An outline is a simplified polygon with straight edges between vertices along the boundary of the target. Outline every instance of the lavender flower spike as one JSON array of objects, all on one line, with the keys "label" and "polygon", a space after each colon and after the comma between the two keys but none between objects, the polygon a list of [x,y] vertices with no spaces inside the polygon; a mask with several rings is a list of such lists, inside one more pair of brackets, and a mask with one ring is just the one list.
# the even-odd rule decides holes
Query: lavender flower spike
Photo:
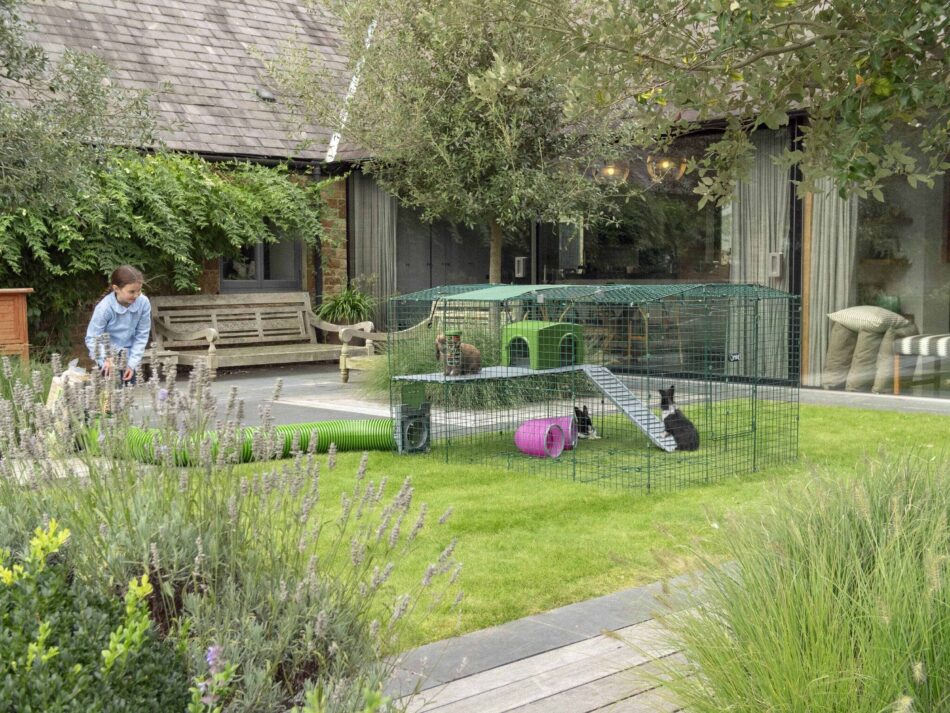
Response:
[{"label": "lavender flower spike", "polygon": [[223,663],[221,659],[222,647],[218,645],[213,645],[208,648],[205,656],[209,669],[212,674],[220,673],[223,669]]}]

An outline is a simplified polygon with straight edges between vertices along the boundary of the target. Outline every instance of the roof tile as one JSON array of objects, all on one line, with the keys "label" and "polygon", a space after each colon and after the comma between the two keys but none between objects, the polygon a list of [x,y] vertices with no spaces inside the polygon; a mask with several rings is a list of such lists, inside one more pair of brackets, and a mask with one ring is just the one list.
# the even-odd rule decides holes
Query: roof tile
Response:
[{"label": "roof tile", "polygon": [[[278,0],[188,0],[48,0],[24,5],[23,12],[35,24],[34,39],[55,55],[61,54],[64,47],[93,51],[105,58],[114,68],[114,78],[119,86],[156,91],[166,82],[171,88],[152,99],[164,129],[160,137],[170,148],[187,151],[267,157],[323,158],[332,131],[318,126],[305,126],[302,135],[286,104],[262,102],[254,91],[267,83],[263,66],[257,56],[276,56],[288,37],[288,28],[314,51],[325,57],[328,66],[340,75],[330,91],[339,91],[347,85],[346,63],[336,31],[337,23],[322,12],[309,13],[304,2]],[[357,148],[343,144],[337,156],[343,160],[364,155]],[[303,137],[310,143],[301,148]]]}]

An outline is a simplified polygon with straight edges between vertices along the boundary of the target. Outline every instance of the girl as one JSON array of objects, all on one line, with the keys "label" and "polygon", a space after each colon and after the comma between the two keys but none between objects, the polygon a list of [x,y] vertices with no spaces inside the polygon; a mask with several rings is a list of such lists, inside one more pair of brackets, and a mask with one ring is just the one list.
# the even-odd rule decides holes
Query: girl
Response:
[{"label": "girl", "polygon": [[[121,375],[122,381],[128,384],[134,383],[136,369],[140,366],[149,337],[151,321],[151,308],[148,298],[142,295],[143,275],[138,269],[128,265],[122,265],[115,269],[110,278],[111,289],[96,306],[86,333],[85,342],[89,351],[90,358],[98,364],[104,375],[108,377],[113,375],[120,352],[126,352],[126,367]],[[102,337],[108,334],[109,348],[108,354]]]}]

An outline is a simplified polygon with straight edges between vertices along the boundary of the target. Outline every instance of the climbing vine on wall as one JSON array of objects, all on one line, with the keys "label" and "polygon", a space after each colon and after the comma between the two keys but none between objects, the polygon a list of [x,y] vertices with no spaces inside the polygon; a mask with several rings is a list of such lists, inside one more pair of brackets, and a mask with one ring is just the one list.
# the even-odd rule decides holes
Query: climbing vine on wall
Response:
[{"label": "climbing vine on wall", "polygon": [[97,171],[91,189],[76,194],[68,210],[35,201],[30,208],[3,207],[0,217],[0,285],[5,286],[30,286],[36,289],[30,300],[31,341],[36,345],[60,350],[67,345],[72,321],[106,289],[107,276],[117,264],[130,263],[143,269],[152,291],[171,288],[186,292],[196,291],[204,260],[236,254],[242,246],[281,239],[303,240],[312,247],[327,238],[321,222],[325,204],[320,195],[327,182],[314,182],[295,175],[285,166],[268,167],[240,162],[210,163],[194,156],[163,152],[148,155],[116,151]]}]

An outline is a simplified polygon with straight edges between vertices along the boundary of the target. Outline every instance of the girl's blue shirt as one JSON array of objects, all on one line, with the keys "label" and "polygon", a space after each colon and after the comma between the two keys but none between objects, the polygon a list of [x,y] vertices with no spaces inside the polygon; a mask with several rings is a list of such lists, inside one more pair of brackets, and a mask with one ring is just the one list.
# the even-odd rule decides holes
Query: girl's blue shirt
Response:
[{"label": "girl's blue shirt", "polygon": [[85,341],[90,356],[101,368],[106,358],[105,350],[99,338],[108,333],[111,350],[114,354],[124,349],[128,352],[127,366],[136,370],[141,363],[148,340],[151,324],[151,307],[147,296],[141,295],[128,307],[119,304],[113,291],[96,305],[87,330]]}]

